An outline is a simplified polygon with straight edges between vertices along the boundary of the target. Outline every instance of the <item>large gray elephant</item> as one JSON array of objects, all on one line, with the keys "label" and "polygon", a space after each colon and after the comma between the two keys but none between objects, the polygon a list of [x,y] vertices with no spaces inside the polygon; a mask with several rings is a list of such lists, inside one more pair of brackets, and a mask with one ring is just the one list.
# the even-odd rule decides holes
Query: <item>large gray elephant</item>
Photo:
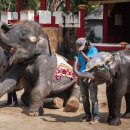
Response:
[{"label": "large gray elephant", "polygon": [[[51,52],[51,50],[48,37],[43,31],[39,24],[35,22],[31,21],[27,21],[11,27],[10,27],[6,24],[2,22],[0,22],[0,45],[4,48],[9,49],[12,47],[16,49],[15,53],[12,56],[9,61],[10,67],[9,71],[0,79],[0,97],[11,89],[15,87],[19,83],[20,79],[22,79],[24,88],[24,92],[21,98],[23,102],[27,105],[29,105],[29,108],[28,115],[33,116],[41,115],[43,112],[43,103],[44,101],[44,105],[48,105],[53,102],[55,102],[54,97],[58,96],[56,95],[61,95],[61,93],[67,92],[67,96],[70,97],[67,102],[66,106],[68,106],[67,111],[71,111],[73,109],[77,110],[79,106],[78,97],[79,99],[80,93],[79,86],[76,84],[77,80],[76,78],[70,78],[65,75],[65,76],[61,75],[60,80],[56,80],[54,76],[58,65],[57,54]],[[48,99],[47,100],[44,98],[48,97]],[[70,66],[66,67],[70,69]],[[63,58],[59,57],[61,58],[64,62]]]},{"label": "large gray elephant", "polygon": [[[49,108],[59,108],[63,107],[64,104],[65,108],[65,111],[70,112],[70,111],[73,112],[77,111],[79,107],[78,97],[80,93],[79,90],[79,86],[75,85],[70,86],[67,90],[64,90],[58,93],[54,92],[56,93],[51,93],[45,98],[43,102],[43,106]],[[4,51],[1,47],[0,50],[0,78],[7,72],[8,68],[8,59],[9,55],[11,55],[9,51],[8,52]],[[24,78],[21,78],[21,79],[15,88],[16,91],[18,91],[24,88]],[[28,106],[29,104],[29,95],[26,93],[24,93],[21,98],[22,98],[23,103]],[[64,80],[62,76],[62,80],[57,80],[55,77],[53,81],[53,83],[52,81],[54,87],[58,87],[63,81],[64,83]],[[61,59],[62,61],[63,59],[62,57],[58,55]],[[68,66],[69,66],[65,61],[64,61],[67,65]],[[71,80],[68,81],[68,78],[67,80],[68,82],[71,81]]]},{"label": "large gray elephant", "polygon": [[77,57],[74,65],[74,71],[77,76],[81,78],[86,78],[89,80],[86,80],[86,84],[89,84],[90,88],[93,84],[94,85],[96,86],[103,83],[106,83],[107,87],[107,91],[106,89],[108,103],[109,113],[108,120],[107,120],[110,125],[119,125],[121,124],[120,117],[120,113],[122,97],[125,96],[126,104],[126,111],[124,115],[122,116],[125,118],[130,118],[130,51],[128,50],[122,50],[124,51],[120,51],[113,54],[110,59],[105,65],[92,67],[93,68],[88,71],[84,71],[86,72],[80,73],[77,69],[77,61],[78,63]]}]

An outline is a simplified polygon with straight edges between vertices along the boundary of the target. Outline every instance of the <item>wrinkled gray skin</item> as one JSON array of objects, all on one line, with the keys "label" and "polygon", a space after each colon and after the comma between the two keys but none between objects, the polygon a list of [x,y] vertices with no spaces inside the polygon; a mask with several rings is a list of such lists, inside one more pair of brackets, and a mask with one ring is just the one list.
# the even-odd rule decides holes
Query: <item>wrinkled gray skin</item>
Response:
[{"label": "wrinkled gray skin", "polygon": [[10,59],[9,63],[11,67],[9,71],[3,77],[0,81],[0,97],[11,89],[15,87],[21,78],[23,79],[24,93],[21,99],[24,99],[29,96],[28,101],[25,100],[22,101],[26,104],[28,102],[29,102],[29,110],[28,115],[34,116],[41,115],[43,112],[43,102],[45,98],[49,95],[53,95],[61,92],[62,91],[66,90],[72,86],[76,85],[76,80],[72,80],[70,81],[67,77],[67,82],[59,84],[61,85],[56,85],[56,83],[52,83],[53,81],[54,74],[57,66],[57,61],[55,53],[52,53],[50,47],[48,36],[42,31],[42,29],[38,23],[32,21],[28,22],[27,21],[17,25],[11,27],[11,28],[6,25],[5,23],[1,22],[0,23],[0,43],[3,48],[10,49],[10,47],[16,48],[16,51]]},{"label": "wrinkled gray skin", "polygon": [[7,65],[7,61],[3,50],[0,46],[0,78],[3,76],[4,72],[7,67],[8,63]]},{"label": "wrinkled gray skin", "polygon": [[114,54],[108,64],[109,70],[108,70],[103,67],[96,67],[89,72],[84,72],[83,74],[78,71],[76,65],[77,67],[77,60],[75,61],[74,68],[74,72],[81,78],[94,78],[89,82],[90,86],[94,84],[98,85],[106,82],[107,88],[107,92],[106,90],[108,102],[109,112],[108,120],[107,120],[110,125],[119,125],[121,124],[120,117],[120,113],[122,97],[125,96],[126,104],[126,111],[124,115],[122,116],[125,118],[130,118],[130,51],[128,50],[122,50],[124,51],[120,51]]},{"label": "wrinkled gray skin", "polygon": [[[80,103],[78,101],[78,100],[80,93],[79,86],[76,84],[75,84],[71,86],[67,89],[59,92],[56,91],[52,92],[47,96],[43,102],[43,106],[49,108],[60,108],[64,105],[65,106],[65,110],[67,111],[74,112],[78,110],[78,106],[75,105],[77,104],[74,104],[72,107],[71,103],[72,105],[72,101],[73,99],[73,103]],[[8,58],[4,52],[4,51],[1,47],[0,50],[0,78],[4,76],[3,75],[8,71]],[[58,91],[58,89],[63,84],[67,84],[72,81],[70,80],[72,79],[70,79],[66,77],[62,77],[62,79],[60,80],[54,79],[52,82],[54,88],[56,87]],[[25,105],[29,106],[29,98],[30,96],[28,90],[22,95],[21,100],[22,98],[22,100]],[[24,76],[18,83],[18,84],[15,88],[16,91],[18,91],[24,88],[23,84],[24,86],[26,83],[25,79],[27,78],[24,79]],[[63,102],[58,102],[59,100]],[[70,104],[71,106],[68,105]]]}]

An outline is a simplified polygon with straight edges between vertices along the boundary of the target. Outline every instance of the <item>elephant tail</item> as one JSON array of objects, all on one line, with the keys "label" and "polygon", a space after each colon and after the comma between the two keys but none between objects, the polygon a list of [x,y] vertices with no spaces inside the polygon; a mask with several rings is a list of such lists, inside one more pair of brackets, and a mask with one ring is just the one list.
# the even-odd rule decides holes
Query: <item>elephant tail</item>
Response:
[{"label": "elephant tail", "polygon": [[53,87],[53,90],[51,92],[52,95],[55,94],[62,92],[66,90],[71,87],[71,86],[77,82],[77,79],[73,79],[72,81],[66,84],[61,84],[63,85],[60,84],[55,87]]}]

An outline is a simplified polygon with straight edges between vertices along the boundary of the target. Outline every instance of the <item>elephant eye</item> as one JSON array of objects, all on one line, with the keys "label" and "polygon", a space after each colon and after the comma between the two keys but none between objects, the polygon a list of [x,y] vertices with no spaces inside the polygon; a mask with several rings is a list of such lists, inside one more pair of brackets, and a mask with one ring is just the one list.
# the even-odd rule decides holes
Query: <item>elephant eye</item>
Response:
[{"label": "elephant eye", "polygon": [[24,29],[22,32],[22,35],[25,35],[26,33],[26,31]]},{"label": "elephant eye", "polygon": [[25,40],[27,39],[27,31],[23,30],[22,30],[19,35],[20,35],[20,39]]}]

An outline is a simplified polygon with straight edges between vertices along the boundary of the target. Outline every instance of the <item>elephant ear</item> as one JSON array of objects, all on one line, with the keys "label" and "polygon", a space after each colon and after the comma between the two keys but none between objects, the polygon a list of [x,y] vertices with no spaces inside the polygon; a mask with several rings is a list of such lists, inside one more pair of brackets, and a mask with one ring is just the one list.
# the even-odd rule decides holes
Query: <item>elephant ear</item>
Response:
[{"label": "elephant ear", "polygon": [[112,76],[115,76],[116,72],[118,72],[120,68],[119,66],[121,59],[120,60],[120,55],[117,53],[113,54],[113,55],[111,59],[108,64],[109,64],[110,68],[110,72]]},{"label": "elephant ear", "polygon": [[42,36],[40,37],[36,45],[36,54],[40,54],[51,55],[51,50],[48,36],[46,34],[46,37]]}]

